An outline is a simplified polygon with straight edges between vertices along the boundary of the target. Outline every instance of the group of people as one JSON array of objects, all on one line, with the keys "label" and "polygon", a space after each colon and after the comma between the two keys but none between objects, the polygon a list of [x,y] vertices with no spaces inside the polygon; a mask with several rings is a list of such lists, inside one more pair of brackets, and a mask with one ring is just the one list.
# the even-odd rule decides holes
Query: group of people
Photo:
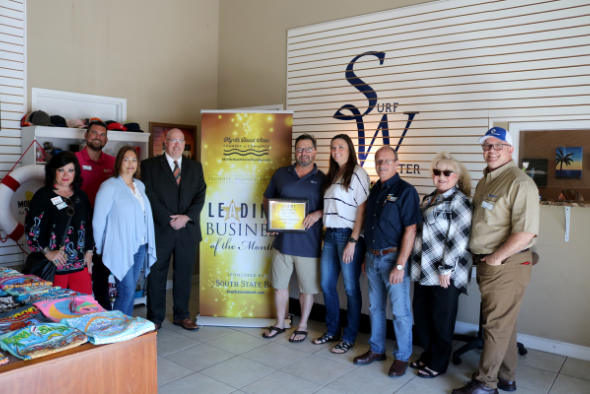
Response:
[{"label": "group of people", "polygon": [[[131,146],[122,147],[115,158],[102,151],[108,141],[106,124],[98,120],[90,122],[84,136],[87,145],[77,153],[62,152],[51,157],[45,168],[45,185],[33,195],[25,220],[25,233],[31,253],[27,262],[28,268],[46,259],[56,265],[54,285],[94,296],[101,306],[107,310],[115,309],[132,316],[138,278],[142,270],[147,278],[147,317],[160,329],[166,313],[166,287],[171,257],[173,256],[173,324],[188,330],[199,329],[189,314],[189,304],[197,246],[201,239],[199,217],[204,204],[206,187],[201,164],[183,157],[185,141],[183,131],[174,128],[167,133],[166,154],[139,162],[137,151]],[[112,272],[115,278],[117,291],[115,303],[111,305],[109,290],[109,276]]]},{"label": "group of people", "polygon": [[[389,146],[382,147],[375,154],[374,166],[379,179],[371,188],[368,173],[359,165],[351,139],[345,133],[332,138],[328,175],[322,174],[315,163],[317,143],[312,135],[302,134],[295,141],[295,164],[276,170],[264,194],[265,207],[271,198],[305,199],[309,201],[309,212],[303,223],[308,233],[279,233],[275,237],[269,278],[275,290],[277,322],[261,335],[266,339],[284,333],[289,281],[294,268],[299,282],[301,319],[288,341],[299,342],[306,340],[308,321],[315,295],[321,291],[325,302],[327,331],[312,342],[319,345],[334,341],[333,353],[345,353],[354,345],[359,329],[362,304],[360,286],[361,271],[367,276],[371,327],[370,350],[354,359],[354,364],[365,365],[386,359],[387,301],[391,304],[397,348],[393,351],[394,361],[389,370],[389,377],[403,376],[408,366],[417,370],[420,378],[434,378],[446,372],[451,354],[459,295],[468,291],[473,262],[477,264],[477,282],[481,291],[484,346],[478,371],[464,387],[453,390],[453,394],[497,393],[497,389],[516,391],[515,372],[517,363],[516,320],[531,273],[533,259],[530,247],[534,244],[539,228],[539,203],[538,190],[533,180],[517,167],[511,156],[514,150],[510,132],[495,126],[479,139],[487,166],[471,200],[471,181],[467,168],[448,153],[438,153],[430,165],[430,174],[436,189],[420,201],[417,190],[397,174],[398,158],[396,150]],[[337,284],[341,272],[347,304],[345,324],[343,328]],[[413,321],[418,341],[424,350],[419,359],[409,363],[412,352]],[[410,283],[414,282],[413,302],[410,298]],[[327,229],[321,246],[322,229],[325,225]]]}]

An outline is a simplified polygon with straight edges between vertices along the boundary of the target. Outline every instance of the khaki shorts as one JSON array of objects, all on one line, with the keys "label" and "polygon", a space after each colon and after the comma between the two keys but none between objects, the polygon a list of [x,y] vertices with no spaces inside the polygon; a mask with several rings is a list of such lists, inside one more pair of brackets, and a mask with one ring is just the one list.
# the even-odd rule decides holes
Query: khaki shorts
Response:
[{"label": "khaki shorts", "polygon": [[287,289],[289,284],[293,269],[295,267],[299,283],[300,292],[306,294],[315,294],[320,293],[320,258],[302,257],[282,254],[277,250],[273,248],[271,266],[269,276],[272,286],[276,289]]}]

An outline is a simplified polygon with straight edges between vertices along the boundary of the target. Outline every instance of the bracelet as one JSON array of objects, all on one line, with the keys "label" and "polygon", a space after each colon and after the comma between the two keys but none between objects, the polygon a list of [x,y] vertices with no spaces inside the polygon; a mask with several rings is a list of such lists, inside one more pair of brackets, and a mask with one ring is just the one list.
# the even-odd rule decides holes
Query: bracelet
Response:
[{"label": "bracelet", "polygon": [[50,251],[51,253],[51,249],[48,247],[44,247],[46,248],[43,248],[41,252],[44,256],[47,255]]},{"label": "bracelet", "polygon": [[90,253],[92,256],[94,254],[93,251],[94,250],[87,250],[86,253]]}]

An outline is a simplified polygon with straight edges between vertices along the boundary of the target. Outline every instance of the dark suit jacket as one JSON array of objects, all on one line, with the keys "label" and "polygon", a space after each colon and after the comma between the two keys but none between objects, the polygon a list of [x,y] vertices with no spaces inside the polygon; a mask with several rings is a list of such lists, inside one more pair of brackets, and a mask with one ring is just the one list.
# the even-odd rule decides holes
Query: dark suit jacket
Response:
[{"label": "dark suit jacket", "polygon": [[[204,205],[206,189],[201,163],[182,157],[181,166],[181,182],[178,186],[165,155],[155,157],[141,161],[141,176],[146,188],[146,192],[152,207],[157,242],[172,242],[178,234],[181,238],[182,244],[186,246],[194,245],[202,240],[200,228],[200,213]],[[184,214],[191,219],[183,229],[175,230],[169,225],[171,215]]]}]

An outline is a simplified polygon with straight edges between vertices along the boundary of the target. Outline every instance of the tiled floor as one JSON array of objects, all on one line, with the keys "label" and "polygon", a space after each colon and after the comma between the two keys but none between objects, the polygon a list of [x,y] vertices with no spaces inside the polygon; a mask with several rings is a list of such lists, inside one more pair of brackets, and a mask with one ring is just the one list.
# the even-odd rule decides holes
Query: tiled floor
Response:
[{"label": "tiled floor", "polygon": [[[374,363],[368,366],[357,366],[352,363],[352,359],[368,350],[368,334],[360,334],[354,347],[345,355],[335,355],[330,352],[331,345],[312,345],[311,340],[325,332],[324,323],[314,321],[310,323],[308,340],[304,343],[294,344],[287,341],[290,331],[270,340],[261,339],[262,329],[248,328],[203,327],[194,333],[171,324],[171,314],[158,333],[158,375],[159,393],[193,393],[222,394],[232,393],[267,394],[303,394],[307,393],[326,394],[356,393],[437,394],[450,393],[453,388],[460,387],[477,368],[480,352],[473,351],[463,356],[463,363],[457,366],[451,364],[446,374],[434,379],[417,378],[414,370],[409,369],[405,376],[398,378],[389,378],[386,373],[393,360],[389,349],[387,361]],[[590,394],[590,362],[532,350],[528,354],[520,357],[517,375],[518,394]],[[195,285],[190,306],[192,317],[198,312],[198,290]],[[136,307],[135,314],[145,317],[145,307]],[[171,294],[168,294],[167,305],[170,313],[172,306]],[[415,347],[412,360],[416,358],[421,348]],[[392,349],[395,343],[388,339],[387,348]]]}]

